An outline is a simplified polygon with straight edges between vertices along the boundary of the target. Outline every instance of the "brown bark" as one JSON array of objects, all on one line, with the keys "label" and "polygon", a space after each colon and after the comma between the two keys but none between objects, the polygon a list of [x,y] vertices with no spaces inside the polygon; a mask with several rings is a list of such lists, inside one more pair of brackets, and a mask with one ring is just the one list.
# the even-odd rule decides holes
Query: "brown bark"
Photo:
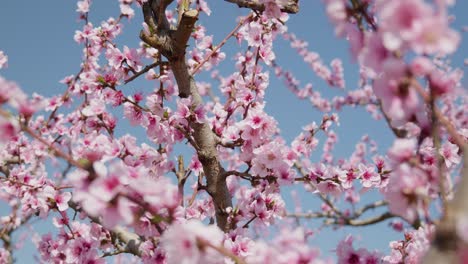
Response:
[{"label": "brown bark", "polygon": [[463,167],[461,175],[461,180],[457,187],[457,189],[453,200],[448,203],[444,217],[438,225],[437,225],[435,237],[429,251],[425,257],[423,263],[433,264],[444,263],[461,263],[457,252],[463,242],[458,236],[456,227],[459,221],[467,221],[466,217],[468,216],[468,153],[467,155],[468,147],[466,143],[463,148]]},{"label": "brown bark", "polygon": [[[265,10],[265,6],[257,1],[255,0],[225,0],[225,1],[236,4],[240,7],[245,8],[249,8],[256,11],[263,11]],[[299,0],[289,0],[285,6],[281,8],[282,13],[283,12],[290,13],[297,13],[299,12],[299,8],[298,4]]]},{"label": "brown bark", "polygon": [[[179,88],[179,97],[184,98],[191,96],[192,100],[192,104],[196,107],[203,104],[203,102],[193,77],[189,72],[185,56],[187,43],[193,30],[195,23],[198,18],[198,12],[194,10],[185,11],[182,15],[179,25],[176,30],[163,23],[157,23],[157,21],[164,21],[167,19],[158,17],[165,13],[156,6],[159,1],[152,0],[146,3],[143,7],[143,13],[145,17],[145,22],[149,25],[151,34],[140,33],[141,39],[151,46],[159,50],[168,60]],[[226,208],[232,207],[232,200],[227,188],[226,181],[223,173],[224,171],[219,161],[216,145],[215,137],[208,123],[201,123],[191,122],[190,127],[193,131],[195,146],[199,159],[202,164],[206,178],[207,183],[206,190],[212,198],[215,206],[217,226],[226,232],[230,229]],[[163,5],[164,10],[167,6]]]}]

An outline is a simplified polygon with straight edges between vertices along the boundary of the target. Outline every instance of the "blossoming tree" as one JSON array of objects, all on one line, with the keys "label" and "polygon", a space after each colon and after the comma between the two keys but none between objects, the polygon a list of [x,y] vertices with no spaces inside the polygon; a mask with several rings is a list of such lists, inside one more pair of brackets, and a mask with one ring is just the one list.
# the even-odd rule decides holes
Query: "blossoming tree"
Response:
[{"label": "blossoming tree", "polygon": [[[75,33],[74,40],[84,48],[80,71],[61,80],[66,87],[63,94],[48,98],[38,95],[28,96],[13,82],[0,77],[0,193],[10,212],[0,220],[0,263],[12,262],[15,245],[12,235],[34,221],[52,221],[56,231],[34,239],[40,259],[45,263],[104,263],[113,257],[146,263],[328,263],[333,257],[340,263],[466,263],[468,259],[468,193],[467,142],[468,134],[467,95],[461,84],[463,70],[451,66],[447,57],[458,49],[462,36],[451,28],[447,9],[454,0],[324,0],[323,5],[339,39],[348,42],[360,76],[358,88],[346,91],[342,62],[336,58],[327,67],[318,54],[308,50],[307,43],[288,31],[288,17],[302,11],[298,0],[225,0],[225,5],[234,5],[249,11],[237,20],[231,32],[219,43],[214,43],[198,14],[212,12],[206,0],[119,0],[121,13],[97,25],[88,20],[91,0],[77,1],[77,8],[83,27]],[[299,224],[303,217],[332,227],[373,225],[391,219],[393,230],[404,230],[399,241],[390,241],[390,255],[355,247],[351,236],[337,242],[335,257],[320,253],[319,246],[309,242],[310,229]],[[348,106],[365,108],[372,117],[386,123],[394,135],[393,144],[388,150],[375,151],[376,143],[363,136],[352,155],[339,161],[331,154],[339,136],[332,130],[339,122],[339,111]],[[323,113],[323,118],[305,126],[302,132],[290,143],[281,138],[276,120],[265,111],[265,96],[272,75],[282,80],[293,94],[312,103],[313,108]],[[324,97],[310,85],[301,88],[292,72],[285,70],[275,58],[276,38],[283,38],[297,51],[317,76],[333,87],[342,88],[342,95],[331,98]],[[283,200],[285,186],[305,189],[309,195],[321,201],[322,206],[306,212],[294,209]],[[122,23],[134,16],[139,11],[143,17],[141,32],[133,32],[141,41],[138,47],[119,46],[115,41],[122,32]],[[129,131],[122,136],[117,136],[120,125],[127,121],[146,132],[146,139],[137,138]],[[215,67],[228,56],[235,60],[235,69],[226,75],[219,73]],[[125,87],[144,78],[148,87],[141,93],[129,94]],[[236,54],[225,54],[222,47],[234,38],[241,44]],[[377,192],[381,200],[359,202],[359,196],[366,192]],[[0,69],[7,66],[7,54],[0,52]],[[211,83],[198,76],[203,72],[211,74]],[[120,108],[125,116],[120,119],[115,110]],[[318,162],[312,161],[311,155],[322,156]],[[278,226],[268,237],[262,234]],[[180,146],[192,151],[179,153]],[[315,149],[323,142],[323,150]]]}]

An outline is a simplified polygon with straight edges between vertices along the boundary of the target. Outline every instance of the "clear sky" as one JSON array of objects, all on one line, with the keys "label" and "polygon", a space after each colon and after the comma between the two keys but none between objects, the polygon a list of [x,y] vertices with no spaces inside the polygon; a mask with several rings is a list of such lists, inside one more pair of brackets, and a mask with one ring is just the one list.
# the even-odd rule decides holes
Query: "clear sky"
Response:
[{"label": "clear sky", "polygon": [[[9,57],[8,68],[0,71],[0,75],[10,80],[14,80],[26,91],[30,93],[34,92],[48,96],[63,93],[65,86],[59,83],[62,78],[78,71],[81,60],[81,46],[74,42],[73,37],[75,30],[81,30],[82,26],[75,11],[76,1],[50,0],[46,1],[3,1],[0,5],[0,47]],[[309,41],[309,49],[318,52],[327,66],[333,58],[340,58],[344,61],[346,89],[355,89],[357,85],[358,67],[350,59],[347,42],[335,37],[332,27],[324,13],[322,2],[318,0],[300,0],[301,10],[299,14],[291,16],[287,24],[290,30],[300,38]],[[271,71],[271,84],[267,91],[267,112],[276,118],[279,123],[283,137],[289,142],[301,131],[301,127],[313,121],[320,122],[321,114],[313,109],[308,101],[298,101],[294,95],[288,91],[281,80],[277,80]],[[369,134],[379,145],[379,149],[385,149],[393,142],[393,137],[383,122],[376,122],[362,109],[346,108],[340,115],[340,127],[334,129],[340,138],[334,152],[336,157],[347,157],[354,150],[354,146],[364,134]],[[344,228],[334,232],[331,228],[314,238],[312,243],[322,249],[324,255],[330,255],[338,240],[350,233],[363,237],[358,244],[369,248],[382,250],[388,252],[388,242],[392,239],[401,239],[403,235],[392,233],[385,223],[373,227],[348,229]],[[303,86],[310,81],[318,91],[329,98],[340,93],[330,88],[312,72],[299,55],[285,41],[278,39],[275,48],[278,63],[285,69],[293,71]],[[207,35],[214,34],[214,43],[219,43],[236,24],[235,19],[238,15],[246,14],[246,10],[222,1],[208,1],[213,12],[210,17],[202,15],[200,22],[207,27]],[[119,13],[117,0],[94,0],[92,6],[89,20],[96,25],[111,16],[116,17]],[[128,23],[124,23],[124,34],[118,38],[118,44],[134,47],[138,47],[138,36],[142,20],[140,14],[136,9],[137,15]],[[451,10],[456,18],[452,26],[461,32],[462,27],[468,25],[468,0],[459,0],[456,7]],[[237,50],[237,45],[232,38],[223,50],[227,53],[227,58],[219,67],[221,73],[228,73],[232,66],[233,51]],[[466,40],[462,40],[460,49],[453,57],[453,64],[464,68],[463,61],[468,55]],[[34,250],[29,242],[16,256],[20,263],[30,263]],[[300,198],[305,208],[318,210],[318,204],[313,196],[300,191]],[[134,91],[146,91],[145,82],[136,82],[132,87],[124,87],[127,95]],[[33,225],[38,233],[46,233],[50,230],[48,225]],[[203,73],[198,80],[211,81]],[[320,221],[316,220],[314,225],[319,227]],[[467,37],[466,33],[461,33],[463,38]],[[0,215],[4,215],[5,211],[0,210]]]}]

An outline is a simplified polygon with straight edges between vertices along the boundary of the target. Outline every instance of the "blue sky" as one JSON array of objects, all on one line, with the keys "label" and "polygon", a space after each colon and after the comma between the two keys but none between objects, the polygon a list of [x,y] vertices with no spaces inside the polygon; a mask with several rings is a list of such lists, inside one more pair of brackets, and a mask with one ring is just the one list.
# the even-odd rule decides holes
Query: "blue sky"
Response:
[{"label": "blue sky", "polygon": [[[49,0],[45,1],[3,1],[0,10],[0,47],[9,57],[9,67],[0,73],[3,77],[17,82],[28,93],[36,92],[47,96],[64,93],[65,85],[58,83],[63,77],[78,72],[81,59],[82,47],[73,41],[74,31],[81,29],[82,25],[76,12],[76,1]],[[347,89],[357,89],[358,66],[350,60],[347,43],[343,40],[335,37],[333,29],[325,14],[320,0],[300,0],[301,10],[299,14],[291,16],[287,24],[290,30],[300,38],[309,41],[309,49],[319,53],[325,64],[329,64],[332,59],[341,58],[344,64]],[[277,80],[271,71],[271,81],[266,98],[267,103],[266,111],[277,119],[283,137],[289,142],[301,131],[301,127],[313,121],[320,122],[321,114],[313,109],[309,102],[298,100],[283,84],[282,80]],[[335,128],[339,138],[339,142],[334,152],[337,157],[348,157],[363,134],[368,134],[378,143],[381,150],[390,146],[394,138],[383,122],[376,122],[362,109],[345,108],[340,114],[340,127]],[[330,251],[338,241],[349,233],[360,235],[362,239],[359,244],[373,249],[388,250],[388,242],[392,239],[400,239],[402,235],[393,233],[383,224],[367,228],[341,229],[337,231],[329,229],[311,241],[324,251],[324,255],[331,255]],[[285,41],[278,39],[275,48],[278,63],[284,68],[293,72],[303,85],[310,81],[318,91],[329,98],[338,93],[330,88],[312,72],[299,55]],[[207,27],[207,34],[214,34],[214,43],[218,43],[236,26],[235,17],[246,14],[246,10],[222,1],[208,1],[213,12],[211,16],[202,15],[200,22]],[[95,0],[92,5],[90,20],[95,25],[111,16],[117,16],[119,12],[117,0]],[[124,34],[119,37],[117,41],[121,46],[138,47],[138,35],[142,20],[137,9],[137,16],[124,25]],[[468,9],[468,1],[459,0],[456,7],[451,10],[456,17],[453,27],[460,31],[462,27],[468,25],[466,13]],[[227,54],[227,58],[219,67],[220,72],[227,74],[232,68],[232,57],[238,46],[232,38],[223,49]],[[463,60],[468,57],[467,42],[462,40],[459,51],[452,58],[454,65],[463,67]],[[317,210],[318,204],[313,196],[300,191],[300,197],[304,207]],[[33,249],[29,242],[17,257],[19,263],[30,263]],[[134,91],[144,91],[149,88],[145,82],[136,82],[123,90],[127,95]],[[48,225],[35,225],[37,231],[44,233],[49,231]],[[201,74],[196,80],[209,81],[206,74]],[[462,37],[466,37],[466,33],[462,33]],[[321,223],[317,220],[316,227]],[[124,130],[132,129],[127,126]],[[320,150],[316,156],[321,155]]]}]

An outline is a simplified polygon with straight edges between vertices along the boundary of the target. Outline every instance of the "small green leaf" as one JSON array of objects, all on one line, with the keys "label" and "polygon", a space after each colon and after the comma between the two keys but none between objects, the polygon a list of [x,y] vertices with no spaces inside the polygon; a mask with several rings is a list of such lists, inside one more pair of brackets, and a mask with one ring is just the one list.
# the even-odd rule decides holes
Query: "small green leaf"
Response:
[{"label": "small green leaf", "polygon": [[106,82],[103,76],[99,75],[97,78],[97,80],[100,84],[105,85],[106,83]]},{"label": "small green leaf", "polygon": [[90,161],[90,160],[83,158],[81,158],[77,160],[78,164],[83,168],[88,168],[92,165]]}]

